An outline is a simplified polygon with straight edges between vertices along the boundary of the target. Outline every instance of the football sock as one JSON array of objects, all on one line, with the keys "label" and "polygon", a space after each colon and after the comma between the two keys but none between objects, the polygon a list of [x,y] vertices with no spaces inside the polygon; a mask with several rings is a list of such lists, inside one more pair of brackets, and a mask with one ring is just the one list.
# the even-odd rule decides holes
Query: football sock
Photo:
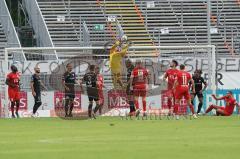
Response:
[{"label": "football sock", "polygon": [[144,100],[142,101],[143,105],[143,110],[145,113],[146,109],[146,100]]},{"label": "football sock", "polygon": [[14,108],[15,102],[11,102],[11,112],[13,116],[14,114]]},{"label": "football sock", "polygon": [[191,103],[189,106],[192,113],[193,114],[195,114],[193,105]]},{"label": "football sock", "polygon": [[135,111],[134,102],[135,101],[129,101],[130,108],[130,112],[134,112]]},{"label": "football sock", "polygon": [[36,102],[34,105],[33,110],[33,114],[35,114],[40,106],[41,106],[42,103],[40,102]]},{"label": "football sock", "polygon": [[72,102],[70,106],[70,110],[69,114],[73,114],[72,113],[74,107],[74,103]]},{"label": "football sock", "polygon": [[99,112],[100,116],[102,113],[102,109],[103,105],[100,105]]},{"label": "football sock", "polygon": [[139,105],[138,100],[134,100],[135,108],[138,109],[139,109]]},{"label": "football sock", "polygon": [[68,115],[68,111],[69,99],[67,99],[66,98],[64,107],[65,109],[65,115]]},{"label": "football sock", "polygon": [[99,106],[98,103],[94,109],[94,113],[95,113],[99,110],[100,106],[100,104]]},{"label": "football sock", "polygon": [[88,116],[91,117],[92,115],[92,108],[93,104],[89,104],[88,109]]},{"label": "football sock", "polygon": [[179,108],[179,104],[175,104],[174,107],[173,113],[174,112],[177,116],[178,114]]},{"label": "football sock", "polygon": [[202,108],[203,103],[200,103],[199,102],[198,107],[197,113],[201,113],[200,112]]},{"label": "football sock", "polygon": [[172,102],[171,98],[168,98],[168,103],[167,101],[168,105],[168,107],[170,110],[172,106]]}]

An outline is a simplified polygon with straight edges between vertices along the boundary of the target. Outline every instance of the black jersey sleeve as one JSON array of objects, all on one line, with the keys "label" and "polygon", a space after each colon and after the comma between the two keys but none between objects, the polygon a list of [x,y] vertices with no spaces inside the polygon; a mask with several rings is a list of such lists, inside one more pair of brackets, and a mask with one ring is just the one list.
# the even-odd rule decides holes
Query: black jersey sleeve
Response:
[{"label": "black jersey sleeve", "polygon": [[204,84],[206,84],[206,82],[202,76],[201,78],[201,82]]},{"label": "black jersey sleeve", "polygon": [[33,74],[31,77],[31,82],[34,82],[35,78],[35,76]]}]

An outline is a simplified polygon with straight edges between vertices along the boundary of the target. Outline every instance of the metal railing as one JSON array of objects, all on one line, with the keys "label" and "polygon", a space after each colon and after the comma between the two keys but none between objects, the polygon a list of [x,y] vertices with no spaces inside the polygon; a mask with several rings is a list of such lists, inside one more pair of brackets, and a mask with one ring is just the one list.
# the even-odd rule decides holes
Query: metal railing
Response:
[{"label": "metal railing", "polygon": [[[0,20],[2,23],[3,30],[7,38],[7,47],[21,47],[21,43],[20,42],[16,31],[10,14],[6,3],[5,0],[0,0]],[[26,59],[24,53],[22,52],[19,53],[10,55],[14,61],[24,60]]]},{"label": "metal railing", "polygon": [[24,4],[29,16],[31,23],[31,24],[34,29],[35,33],[37,37],[38,42],[38,46],[48,47],[52,47],[54,46],[46,24],[43,16],[36,0],[30,0],[32,1],[27,0],[23,0],[23,4]]},{"label": "metal railing", "polygon": [[239,35],[236,39],[235,43],[235,47],[238,54],[240,54],[240,37]]},{"label": "metal railing", "polygon": [[91,46],[90,39],[90,35],[87,25],[85,21],[83,21],[82,30],[82,37],[81,41],[82,41],[84,46]]},{"label": "metal railing", "polygon": [[76,24],[74,23],[72,18],[71,15],[71,4],[70,0],[67,1],[69,2],[62,1],[64,6],[66,10],[66,14],[68,19],[71,23],[75,34],[78,39],[79,43],[80,41],[79,35],[81,34],[78,34],[78,30],[77,32],[78,28],[74,25]]},{"label": "metal railing", "polygon": [[[49,32],[45,21],[41,11],[37,2],[37,0],[30,0],[32,1],[26,0],[24,0],[22,1],[28,13],[30,21],[30,23],[32,26],[34,30],[36,37],[37,41],[37,45],[43,47],[54,47],[51,37]],[[58,57],[55,51],[50,53],[51,54],[55,54],[55,58],[54,56],[53,59],[58,59]]]}]

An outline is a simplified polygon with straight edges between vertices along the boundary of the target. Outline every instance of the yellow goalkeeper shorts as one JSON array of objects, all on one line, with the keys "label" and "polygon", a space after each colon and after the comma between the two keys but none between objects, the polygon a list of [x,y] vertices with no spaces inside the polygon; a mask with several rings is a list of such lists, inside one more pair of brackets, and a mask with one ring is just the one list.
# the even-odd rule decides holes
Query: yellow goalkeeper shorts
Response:
[{"label": "yellow goalkeeper shorts", "polygon": [[117,73],[112,73],[112,80],[114,88],[117,89],[121,88],[122,81],[121,78],[121,73],[119,72]]}]

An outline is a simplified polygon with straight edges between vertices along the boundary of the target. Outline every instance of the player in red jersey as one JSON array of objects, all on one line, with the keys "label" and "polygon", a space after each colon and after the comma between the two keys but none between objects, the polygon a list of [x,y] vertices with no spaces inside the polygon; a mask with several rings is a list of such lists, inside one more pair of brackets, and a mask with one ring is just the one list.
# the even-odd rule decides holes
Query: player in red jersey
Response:
[{"label": "player in red jersey", "polygon": [[133,69],[130,80],[131,88],[133,91],[134,98],[134,102],[136,109],[136,115],[137,117],[140,113],[138,100],[140,96],[141,98],[142,96],[143,112],[143,116],[146,116],[146,98],[147,90],[149,79],[149,74],[147,69],[142,66],[142,62],[141,61],[137,61],[136,63],[136,67]]},{"label": "player in red jersey", "polygon": [[237,106],[239,111],[238,114],[240,111],[240,107],[239,105],[234,98],[232,92],[230,91],[228,91],[226,95],[218,98],[219,97],[216,97],[213,93],[212,97],[216,100],[224,100],[226,103],[226,107],[223,106],[211,105],[208,107],[205,113],[206,114],[213,110],[214,108],[216,111],[216,115],[219,116],[219,115],[224,116],[231,116],[233,113],[235,106]]},{"label": "player in red jersey", "polygon": [[194,118],[198,118],[197,117],[195,113],[194,108],[191,102],[191,97],[189,89],[189,83],[190,81],[193,85],[192,86],[192,92],[196,93],[195,92],[194,82],[190,74],[191,73],[186,72],[185,69],[185,65],[181,64],[183,65],[180,65],[180,69],[177,74],[176,77],[176,79],[174,83],[175,99],[175,107],[177,108],[176,112],[177,118],[178,120],[178,109],[180,104],[180,100],[184,97],[187,101],[187,103],[191,111]]},{"label": "player in red jersey", "polygon": [[98,66],[95,68],[95,72],[97,75],[97,85],[98,89],[99,101],[100,108],[99,109],[99,113],[101,116],[102,112],[102,108],[104,104],[104,97],[103,93],[104,83],[104,79],[102,74],[100,74],[100,69]]},{"label": "player in red jersey", "polygon": [[[8,86],[8,94],[11,104],[11,108],[12,118],[15,118],[15,115],[19,118],[18,109],[19,111],[20,101],[20,83],[19,85],[20,79],[20,75],[16,66],[12,65],[11,66],[11,70],[12,72],[8,74],[6,79],[6,83]],[[14,106],[16,106],[16,110],[15,114],[14,113]]]},{"label": "player in red jersey", "polygon": [[[178,66],[178,62],[176,60],[172,60],[170,64],[170,69],[167,70],[164,75],[164,80],[167,81],[167,85],[168,99],[168,107],[170,111],[169,115],[170,114],[172,114],[172,110],[171,110],[173,107],[175,101],[174,99],[174,95],[173,86],[175,81],[176,75],[178,71],[177,66]],[[175,107],[173,112],[177,111]]]}]

